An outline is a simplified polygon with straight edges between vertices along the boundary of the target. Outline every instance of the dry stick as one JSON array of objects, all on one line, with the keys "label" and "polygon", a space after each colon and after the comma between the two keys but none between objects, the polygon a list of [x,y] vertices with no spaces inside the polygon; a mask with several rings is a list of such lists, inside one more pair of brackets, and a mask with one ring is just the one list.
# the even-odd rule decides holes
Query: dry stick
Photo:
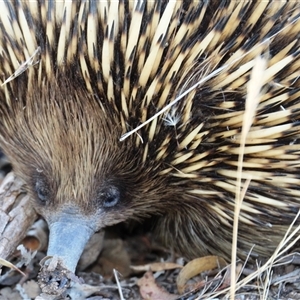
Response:
[{"label": "dry stick", "polygon": [[[252,125],[256,110],[259,102],[263,79],[265,69],[267,64],[265,59],[259,55],[254,61],[254,65],[249,83],[248,83],[246,103],[245,104],[245,110],[243,119],[243,123],[241,135],[241,140],[239,152],[236,187],[235,202],[235,207],[234,218],[232,247],[231,268],[231,281],[230,298],[234,299],[235,294],[236,274],[236,261],[237,255],[236,251],[237,247],[238,225],[240,211],[242,203],[246,191],[244,188],[241,194],[241,185],[244,153],[247,136],[249,132]],[[249,185],[251,178],[246,179]]]},{"label": "dry stick", "polygon": [[9,173],[5,178],[0,186],[0,253],[0,257],[3,259],[9,260],[10,256],[26,235],[27,231],[37,218],[37,215],[30,201],[30,196],[24,193],[23,186],[25,184],[12,173]]}]

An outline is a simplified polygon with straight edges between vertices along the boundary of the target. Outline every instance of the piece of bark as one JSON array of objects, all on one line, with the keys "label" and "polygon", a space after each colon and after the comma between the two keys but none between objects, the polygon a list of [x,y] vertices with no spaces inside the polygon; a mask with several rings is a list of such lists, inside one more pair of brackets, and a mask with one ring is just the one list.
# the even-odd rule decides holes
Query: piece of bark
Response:
[{"label": "piece of bark", "polygon": [[21,180],[16,177],[12,171],[4,179],[0,187],[0,258],[9,260],[9,258],[26,235],[27,231],[37,218],[37,215],[32,205],[31,206],[29,195],[26,194],[22,188],[24,184]]}]

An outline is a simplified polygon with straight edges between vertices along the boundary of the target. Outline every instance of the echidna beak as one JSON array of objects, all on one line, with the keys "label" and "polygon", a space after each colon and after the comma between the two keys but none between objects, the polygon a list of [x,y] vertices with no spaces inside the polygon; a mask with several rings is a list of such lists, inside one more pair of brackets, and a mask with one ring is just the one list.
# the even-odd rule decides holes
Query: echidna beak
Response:
[{"label": "echidna beak", "polygon": [[74,273],[78,262],[85,247],[88,241],[95,231],[89,226],[88,227],[87,221],[75,218],[75,216],[73,217],[59,220],[50,224],[49,225],[50,235],[47,256],[55,256],[59,257],[62,261],[63,265],[69,270]]}]

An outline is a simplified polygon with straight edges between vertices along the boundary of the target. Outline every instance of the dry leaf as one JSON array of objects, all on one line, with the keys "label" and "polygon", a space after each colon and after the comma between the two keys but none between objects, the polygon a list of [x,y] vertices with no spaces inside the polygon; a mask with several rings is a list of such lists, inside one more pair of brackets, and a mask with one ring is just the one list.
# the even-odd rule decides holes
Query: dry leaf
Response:
[{"label": "dry leaf", "polygon": [[142,278],[137,281],[137,284],[140,288],[140,293],[143,299],[146,300],[163,300],[161,299],[168,300],[174,300],[178,298],[178,295],[171,294],[166,291],[157,285],[151,271],[147,271]]},{"label": "dry leaf", "polygon": [[186,265],[183,268],[178,275],[176,282],[177,282],[177,288],[180,294],[184,293],[184,290],[186,282],[193,277],[205,271],[209,271],[214,269],[217,268],[223,268],[227,265],[226,261],[222,258],[217,256],[205,256],[207,257],[198,258],[191,261]]},{"label": "dry leaf", "polygon": [[40,219],[34,223],[31,227],[27,233],[25,238],[23,239],[22,243],[26,248],[31,250],[33,251],[38,250],[42,251],[46,249],[48,241],[48,227],[46,223],[43,219]]},{"label": "dry leaf", "polygon": [[28,297],[33,299],[35,298],[39,295],[41,291],[39,286],[37,282],[33,280],[28,280],[30,281],[25,282],[22,286],[24,290],[28,296]]}]

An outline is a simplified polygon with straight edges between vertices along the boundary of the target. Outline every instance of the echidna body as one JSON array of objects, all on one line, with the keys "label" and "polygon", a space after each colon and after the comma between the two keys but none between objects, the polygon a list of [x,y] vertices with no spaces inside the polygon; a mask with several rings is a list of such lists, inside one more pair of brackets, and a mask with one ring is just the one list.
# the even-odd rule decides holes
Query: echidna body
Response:
[{"label": "echidna body", "polygon": [[[255,243],[252,255],[269,255],[276,247],[300,208],[300,152],[299,148],[300,84],[300,59],[299,54],[300,8],[297,2],[195,1],[39,1],[1,1],[0,6],[0,130],[1,146],[13,164],[14,171],[24,180],[36,208],[49,224],[50,238],[48,254],[61,256],[69,269],[74,270],[86,242],[96,230],[127,220],[157,216],[155,225],[167,244],[189,256],[197,256],[211,253],[229,257],[231,249],[238,157],[248,81],[257,56],[262,55],[268,60],[261,84],[262,89],[252,126],[246,140],[242,179],[251,179],[241,207],[238,244],[239,255],[244,258]],[[181,100],[124,140],[120,141],[121,136],[146,121],[197,83]]]}]

